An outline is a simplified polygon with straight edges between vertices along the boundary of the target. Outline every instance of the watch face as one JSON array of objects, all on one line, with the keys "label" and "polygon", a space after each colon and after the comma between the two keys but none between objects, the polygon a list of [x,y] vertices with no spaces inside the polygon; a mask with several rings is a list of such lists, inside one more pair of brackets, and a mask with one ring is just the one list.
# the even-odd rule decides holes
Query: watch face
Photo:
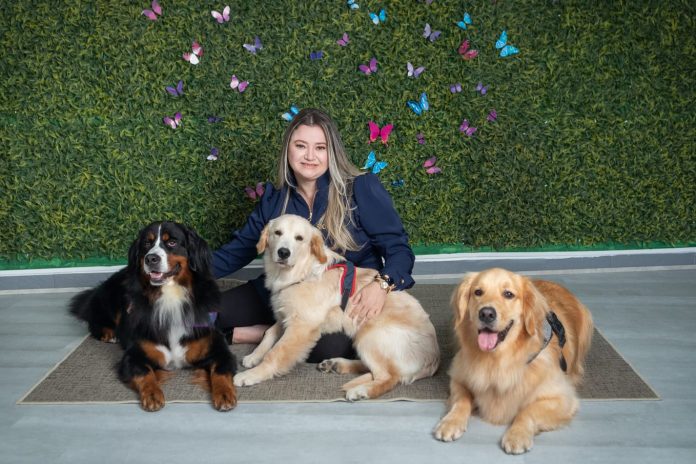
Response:
[{"label": "watch face", "polygon": [[380,281],[380,287],[383,289],[387,289],[389,286],[388,282],[384,281]]}]

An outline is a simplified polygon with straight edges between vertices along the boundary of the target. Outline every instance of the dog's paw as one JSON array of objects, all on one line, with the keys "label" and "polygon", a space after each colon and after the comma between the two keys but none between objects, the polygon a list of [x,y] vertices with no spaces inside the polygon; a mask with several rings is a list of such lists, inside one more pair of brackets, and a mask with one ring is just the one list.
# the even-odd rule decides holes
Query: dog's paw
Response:
[{"label": "dog's paw", "polygon": [[154,412],[159,410],[163,408],[165,404],[164,393],[159,389],[154,389],[141,393],[140,398],[141,407],[146,411],[150,412]]},{"label": "dog's paw", "polygon": [[332,359],[326,359],[317,365],[317,369],[322,372],[326,373],[337,372],[337,365],[338,363]]},{"label": "dog's paw", "polygon": [[501,441],[501,446],[506,453],[516,455],[525,453],[531,450],[533,446],[533,434],[519,427],[512,426],[505,433]]},{"label": "dog's paw", "polygon": [[261,358],[258,357],[253,355],[253,353],[246,356],[242,359],[242,365],[247,368],[251,368],[256,366],[261,362]]},{"label": "dog's paw", "polygon": [[445,417],[437,425],[433,433],[434,437],[440,441],[449,442],[456,440],[462,436],[466,430],[466,422],[464,422]]},{"label": "dog's paw", "polygon": [[213,405],[215,409],[219,411],[224,412],[231,410],[235,407],[237,403],[236,392],[233,388],[228,388],[226,389],[222,389],[213,393],[212,398]]},{"label": "dog's paw", "polygon": [[345,396],[348,401],[357,401],[370,398],[366,385],[358,385],[358,386],[348,389]]},{"label": "dog's paw", "polygon": [[249,386],[257,384],[264,380],[258,373],[255,369],[250,369],[245,371],[235,374],[233,381],[235,386]]}]

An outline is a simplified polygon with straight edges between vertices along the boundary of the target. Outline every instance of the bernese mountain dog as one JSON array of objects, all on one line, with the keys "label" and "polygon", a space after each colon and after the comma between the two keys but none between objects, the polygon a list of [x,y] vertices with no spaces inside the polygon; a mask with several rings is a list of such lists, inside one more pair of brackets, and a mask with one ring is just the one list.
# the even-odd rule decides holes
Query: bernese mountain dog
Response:
[{"label": "bernese mountain dog", "polygon": [[70,303],[69,310],[74,316],[87,322],[92,337],[103,341],[120,343],[125,352],[118,366],[118,375],[122,381],[138,392],[142,408],[148,411],[156,411],[164,407],[165,401],[160,384],[164,371],[182,367],[204,369],[208,374],[213,406],[220,411],[228,411],[235,407],[237,401],[233,378],[236,371],[236,361],[221,333],[215,329],[211,319],[219,307],[220,293],[211,273],[212,256],[207,244],[193,229],[175,222],[154,222],[141,230],[129,249],[127,266],[96,287],[76,295]]}]

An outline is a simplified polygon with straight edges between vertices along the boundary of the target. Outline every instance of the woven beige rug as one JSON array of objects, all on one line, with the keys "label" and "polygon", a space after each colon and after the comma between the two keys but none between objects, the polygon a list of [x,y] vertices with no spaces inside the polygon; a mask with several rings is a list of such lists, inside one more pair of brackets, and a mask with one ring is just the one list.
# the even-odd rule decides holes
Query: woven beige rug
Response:
[{"label": "woven beige rug", "polygon": [[[19,400],[18,404],[137,403],[137,395],[117,379],[115,367],[122,353],[118,345],[103,343],[87,337],[70,354],[47,374],[41,381]],[[654,400],[659,398],[655,392],[635,371],[599,332],[595,331],[592,346],[587,359],[585,381],[579,389],[580,398],[590,400]],[[449,305],[449,298],[453,289],[453,285],[418,285],[411,292],[430,313],[437,332],[442,354],[442,365],[434,377],[420,380],[409,386],[400,386],[378,399],[368,401],[444,401],[448,394],[448,378],[446,372],[453,354],[454,346]],[[326,374],[318,371],[315,364],[304,363],[298,366],[289,374],[254,386],[238,388],[238,398],[240,403],[269,402],[318,402],[345,401],[340,387],[353,375]],[[189,370],[176,371],[164,384],[163,389],[167,402],[209,402],[209,393],[193,382],[193,372]],[[239,360],[251,351],[252,345],[233,345],[233,350]]]}]

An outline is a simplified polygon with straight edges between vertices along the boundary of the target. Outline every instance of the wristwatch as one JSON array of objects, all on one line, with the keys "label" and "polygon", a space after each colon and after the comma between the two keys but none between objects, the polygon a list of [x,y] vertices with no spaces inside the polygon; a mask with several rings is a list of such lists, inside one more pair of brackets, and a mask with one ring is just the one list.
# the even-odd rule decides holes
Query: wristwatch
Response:
[{"label": "wristwatch", "polygon": [[393,279],[386,274],[382,275],[383,274],[376,274],[374,280],[379,283],[380,288],[388,293],[395,288],[395,284],[393,283]]}]

